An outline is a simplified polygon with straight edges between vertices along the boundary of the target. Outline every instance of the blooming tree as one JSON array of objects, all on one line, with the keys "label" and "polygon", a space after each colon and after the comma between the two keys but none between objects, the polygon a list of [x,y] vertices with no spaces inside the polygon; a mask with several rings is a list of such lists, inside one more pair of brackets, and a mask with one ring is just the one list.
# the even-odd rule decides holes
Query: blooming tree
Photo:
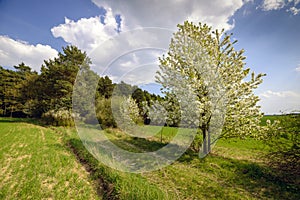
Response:
[{"label": "blooming tree", "polygon": [[[219,137],[237,137],[258,136],[260,129],[259,125],[262,114],[258,105],[259,98],[252,92],[262,81],[263,74],[255,75],[253,71],[249,78],[250,69],[245,67],[243,50],[238,51],[233,48],[236,41],[231,41],[231,36],[218,31],[212,31],[211,27],[202,24],[196,25],[186,21],[183,25],[178,25],[179,30],[173,35],[167,54],[160,58],[160,69],[157,73],[157,82],[161,84],[163,93],[167,96],[171,95],[176,96],[181,110],[185,110],[181,114],[180,122],[185,126],[200,128],[198,133],[203,135],[202,151],[205,155],[211,150],[210,147]],[[223,127],[217,135],[219,127]]]},{"label": "blooming tree", "polygon": [[141,122],[141,117],[139,113],[139,109],[137,104],[135,100],[130,96],[114,96],[114,98],[112,102],[112,108],[114,116],[114,120],[115,119],[118,126],[120,128],[128,133],[130,133],[133,135],[135,135],[137,131],[135,131],[136,125]]}]

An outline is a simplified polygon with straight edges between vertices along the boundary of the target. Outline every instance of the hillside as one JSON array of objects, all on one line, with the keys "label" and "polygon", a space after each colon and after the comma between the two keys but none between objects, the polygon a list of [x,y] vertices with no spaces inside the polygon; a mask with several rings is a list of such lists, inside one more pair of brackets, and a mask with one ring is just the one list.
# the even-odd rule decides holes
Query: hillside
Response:
[{"label": "hillside", "polygon": [[[266,165],[266,156],[268,149],[261,141],[249,140],[219,140],[212,153],[204,159],[200,159],[189,151],[173,164],[163,169],[152,172],[137,174],[118,172],[103,165],[89,154],[82,144],[73,128],[51,127],[43,127],[32,120],[0,118],[0,154],[1,172],[0,176],[1,182],[1,190],[0,195],[1,199],[97,199],[101,198],[108,199],[300,199],[299,187],[283,181]],[[159,137],[150,142],[142,139],[132,139],[116,129],[109,129],[106,133],[115,144],[132,151],[146,151],[157,148],[160,141]],[[172,128],[165,128],[162,142],[167,142]]]}]

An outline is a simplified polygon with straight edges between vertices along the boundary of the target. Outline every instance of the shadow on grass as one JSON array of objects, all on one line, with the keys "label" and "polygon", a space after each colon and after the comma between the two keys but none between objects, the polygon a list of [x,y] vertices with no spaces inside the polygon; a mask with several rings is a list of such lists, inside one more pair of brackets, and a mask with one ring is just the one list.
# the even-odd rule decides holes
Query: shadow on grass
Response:
[{"label": "shadow on grass", "polygon": [[50,127],[50,125],[46,125],[41,119],[31,118],[16,118],[4,117],[0,117],[0,123],[26,123],[35,125],[45,127]]},{"label": "shadow on grass", "polygon": [[242,188],[250,193],[254,198],[261,199],[300,199],[300,185],[294,184],[290,182],[284,181],[287,179],[282,179],[281,170],[275,170],[266,165],[259,164],[245,160],[241,160],[229,158],[214,154],[209,155],[203,159],[199,159],[197,154],[193,152],[189,151],[184,154],[179,160],[181,162],[187,165],[191,165],[204,171],[215,174],[226,182],[222,183],[222,187],[231,188],[235,187]]},{"label": "shadow on grass", "polygon": [[76,156],[79,161],[85,168],[90,174],[93,180],[95,180],[97,184],[96,188],[102,188],[97,192],[105,199],[166,199],[166,195],[158,186],[151,184],[144,178],[139,174],[133,174],[121,172],[110,168],[102,164],[96,159],[92,156],[84,146],[81,140],[73,138],[68,139],[68,144],[71,150]]},{"label": "shadow on grass", "polygon": [[[167,143],[162,143],[157,141],[151,140],[152,141],[143,138],[133,137],[120,139],[115,139],[111,140],[113,143],[119,146],[120,143],[125,143],[133,145],[137,148],[147,152],[152,152],[160,149],[169,144]],[[128,150],[130,150],[129,148]]]},{"label": "shadow on grass", "polygon": [[[179,162],[207,173],[211,173],[212,174],[222,181],[222,183],[216,183],[217,185],[221,184],[223,188],[233,189],[234,188],[240,188],[243,190],[248,192],[253,198],[260,199],[300,199],[300,186],[289,183],[280,178],[280,171],[275,171],[267,166],[248,161],[229,158],[214,154],[209,155],[203,159],[199,159],[197,153],[196,153],[189,150],[178,159]],[[125,139],[119,139],[113,140],[116,144],[120,144],[121,142],[134,145],[146,151],[154,151],[166,145],[167,144],[154,141],[150,141],[140,138],[129,138]],[[218,191],[216,191],[220,197],[227,197],[224,193],[225,189]],[[72,140],[71,142],[81,146],[82,149],[84,147],[80,140]],[[97,163],[99,161],[95,160],[93,162]],[[118,146],[122,148],[122,144]]]},{"label": "shadow on grass", "polygon": [[90,154],[84,146],[81,140],[72,138],[66,141],[66,142],[70,149],[71,153],[73,153],[76,157],[79,162],[83,165],[85,169],[90,175],[91,179],[95,182],[98,195],[104,198],[105,199],[118,199],[118,196],[114,187],[113,182],[110,178],[105,176],[106,173],[103,170],[103,168],[99,168],[99,161]]}]

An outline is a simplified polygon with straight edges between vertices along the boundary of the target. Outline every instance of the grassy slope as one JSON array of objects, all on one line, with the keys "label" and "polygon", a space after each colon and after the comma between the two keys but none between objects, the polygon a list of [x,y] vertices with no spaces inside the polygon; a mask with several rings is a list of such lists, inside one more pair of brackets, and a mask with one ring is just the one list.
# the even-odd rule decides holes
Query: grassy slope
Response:
[{"label": "grassy slope", "polygon": [[[32,129],[31,133],[36,129],[41,129],[45,132],[49,131],[50,135],[60,133],[61,138],[52,138],[55,139],[65,140],[65,143],[59,142],[60,148],[56,148],[50,155],[45,152],[41,152],[38,156],[47,157],[62,151],[69,155],[63,144],[69,143],[81,161],[89,166],[93,179],[100,179],[105,189],[104,198],[135,199],[300,199],[299,187],[293,186],[279,180],[276,176],[264,163],[263,156],[269,151],[261,142],[250,140],[219,140],[211,155],[203,159],[198,159],[197,155],[188,152],[172,165],[160,170],[148,173],[136,174],[122,173],[109,168],[103,165],[91,156],[83,146],[74,129],[54,128],[51,130],[22,123],[21,132],[29,125]],[[142,139],[132,138],[117,130],[108,130],[107,134],[112,141],[123,148],[134,152],[138,152],[159,149],[163,144],[160,143],[160,133],[149,141]],[[30,196],[40,195],[40,197],[50,195],[46,192],[31,194],[30,190],[26,191],[24,185],[19,187],[19,194]],[[163,142],[170,140],[175,131],[171,128],[167,128],[163,130]],[[18,177],[24,177],[25,173],[21,170],[10,182],[11,185],[18,181]],[[14,190],[10,189],[1,185],[2,196],[6,196]],[[27,143],[31,143],[36,145],[40,144],[41,149],[46,148],[39,142],[35,141],[31,138]],[[2,162],[5,149],[1,148],[1,164]],[[40,167],[28,166],[30,168],[41,171]],[[61,184],[61,191],[68,189]],[[78,186],[78,190],[83,189],[86,185]],[[4,126],[0,124],[0,134]],[[58,191],[58,195],[62,195],[67,194]],[[65,162],[71,162],[67,156]],[[21,160],[21,164],[26,164],[25,160]],[[19,155],[20,149],[14,151]],[[60,165],[56,169],[63,170]],[[15,144],[17,142],[11,142],[10,146]],[[12,166],[12,170],[19,167]],[[0,139],[4,144],[4,138]],[[70,160],[75,159],[71,155]],[[26,134],[31,135],[27,130]],[[52,141],[56,144],[58,141]],[[25,143],[24,139],[20,140]],[[84,190],[89,194],[88,190]]]},{"label": "grassy slope", "polygon": [[15,122],[10,119],[0,118],[0,199],[63,199],[99,199],[99,198],[87,172],[86,172],[81,164],[77,162],[75,157],[64,144],[62,136],[50,129],[28,123]]},{"label": "grassy slope", "polygon": [[[204,159],[200,159],[194,154],[190,152],[184,155],[172,165],[157,171],[142,174],[147,180],[158,185],[163,191],[174,195],[173,199],[300,199],[299,188],[295,188],[277,179],[276,175],[264,164],[264,156],[268,150],[262,142],[253,140],[240,140],[232,139],[230,140],[219,140],[212,153]],[[113,142],[121,147],[125,147],[129,150],[136,151],[139,147],[143,150],[153,150],[158,148],[160,139],[159,136],[155,140],[149,141],[142,139],[133,139],[118,131],[114,131],[110,130],[108,135]],[[175,132],[172,128],[168,128],[162,132]]]},{"label": "grassy slope", "polygon": [[[146,200],[151,199],[155,200],[160,199],[174,199],[174,195],[165,191],[160,189],[158,185],[150,182],[144,177],[139,174],[126,173],[114,170],[106,166],[94,158],[85,148],[82,143],[79,139],[77,134],[75,130],[73,129],[55,128],[61,132],[68,132],[67,135],[69,145],[74,149],[74,153],[78,156],[82,163],[87,164],[91,171],[93,177],[97,179],[100,178],[103,184],[103,188],[105,188],[104,195],[104,199],[129,199]],[[123,144],[128,145],[125,141]]]}]

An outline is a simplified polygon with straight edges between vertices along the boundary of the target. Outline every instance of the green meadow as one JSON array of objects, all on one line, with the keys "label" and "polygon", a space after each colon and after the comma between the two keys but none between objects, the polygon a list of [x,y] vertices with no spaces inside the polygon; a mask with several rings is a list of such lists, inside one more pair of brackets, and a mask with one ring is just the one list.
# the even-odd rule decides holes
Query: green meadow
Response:
[{"label": "green meadow", "polygon": [[[78,136],[75,128],[69,128],[40,125],[38,121],[26,119],[0,118],[0,181],[0,199],[300,199],[300,189],[299,185],[281,178],[279,172],[268,166],[268,159],[269,147],[262,141],[250,139],[245,140],[235,139],[220,139],[209,155],[203,159],[199,159],[196,153],[188,151],[171,165],[156,171],[134,174],[117,171],[106,166],[97,160],[86,150]],[[112,142],[124,149],[136,152],[152,151],[158,149],[170,141],[176,132],[176,128],[164,127],[161,132],[150,139],[131,137],[117,129],[108,129],[104,132]]]}]

